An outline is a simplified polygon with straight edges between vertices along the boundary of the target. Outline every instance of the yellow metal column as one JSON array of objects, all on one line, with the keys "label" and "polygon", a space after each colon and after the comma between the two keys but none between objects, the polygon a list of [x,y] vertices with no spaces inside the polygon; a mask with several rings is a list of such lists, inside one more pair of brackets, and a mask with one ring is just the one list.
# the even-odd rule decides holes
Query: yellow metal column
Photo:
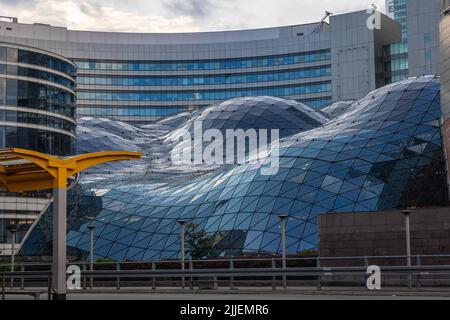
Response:
[{"label": "yellow metal column", "polygon": [[65,299],[67,290],[66,283],[66,270],[67,256],[66,249],[67,243],[66,239],[67,225],[67,182],[68,178],[96,165],[113,161],[136,160],[140,159],[144,154],[137,152],[117,151],[99,152],[75,156],[67,158],[60,158],[30,150],[15,148],[0,149],[0,190],[11,192],[20,192],[53,189],[53,248],[52,281],[53,299]]}]

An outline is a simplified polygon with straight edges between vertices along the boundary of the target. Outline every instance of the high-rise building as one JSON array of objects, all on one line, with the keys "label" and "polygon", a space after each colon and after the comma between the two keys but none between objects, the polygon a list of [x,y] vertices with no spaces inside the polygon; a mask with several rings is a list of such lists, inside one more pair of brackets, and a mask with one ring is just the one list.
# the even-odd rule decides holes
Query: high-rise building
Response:
[{"label": "high-rise building", "polygon": [[398,43],[391,45],[389,49],[390,73],[391,82],[395,82],[410,77],[425,75],[440,75],[439,50],[439,17],[442,6],[442,0],[386,0],[386,14],[400,23],[402,31],[402,41]]},{"label": "high-rise building", "polygon": [[361,11],[330,17],[330,23],[321,22],[309,24],[253,30],[173,34],[146,34],[74,31],[40,24],[0,23],[0,40],[34,46],[60,54],[72,60],[78,66],[78,116],[95,116],[127,121],[143,122],[188,109],[198,108],[231,98],[262,95],[276,96],[296,100],[314,108],[319,108],[334,101],[360,98],[369,92],[385,84],[382,68],[383,46],[400,41],[400,28],[396,22],[384,15],[380,15],[381,29],[367,28],[371,13]]},{"label": "high-rise building", "polygon": [[[49,154],[64,156],[74,154],[76,124],[75,120],[76,100],[76,66],[67,59],[50,52],[30,47],[2,42],[0,46],[0,148],[15,147],[35,150]],[[16,241],[20,243],[37,216],[50,202],[51,194],[43,192],[22,194],[0,193],[0,254],[10,254],[11,246],[7,244],[11,241],[12,234],[8,230],[12,228],[16,230]]]}]

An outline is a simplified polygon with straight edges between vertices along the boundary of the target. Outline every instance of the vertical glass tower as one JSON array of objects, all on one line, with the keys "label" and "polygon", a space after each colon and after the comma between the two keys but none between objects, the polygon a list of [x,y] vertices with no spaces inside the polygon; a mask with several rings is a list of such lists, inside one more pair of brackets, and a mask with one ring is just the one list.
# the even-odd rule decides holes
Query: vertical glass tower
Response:
[{"label": "vertical glass tower", "polygon": [[441,12],[442,4],[441,0],[386,0],[387,14],[401,24],[402,42],[390,45],[387,49],[389,65],[388,66],[389,78],[388,82],[395,82],[410,77],[429,75],[440,75],[439,48],[439,17]]},{"label": "vertical glass tower", "polygon": [[404,79],[408,77],[409,70],[408,69],[409,65],[408,58],[408,38],[407,15],[407,0],[387,0],[386,2],[387,14],[401,24],[402,42],[390,45],[389,51],[391,59],[391,82],[396,82]]}]

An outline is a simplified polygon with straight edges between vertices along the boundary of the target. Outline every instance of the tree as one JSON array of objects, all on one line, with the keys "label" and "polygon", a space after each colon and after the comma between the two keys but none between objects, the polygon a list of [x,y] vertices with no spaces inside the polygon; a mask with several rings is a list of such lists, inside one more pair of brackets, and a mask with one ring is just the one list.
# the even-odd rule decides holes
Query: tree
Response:
[{"label": "tree", "polygon": [[193,260],[198,260],[207,258],[212,257],[217,257],[218,253],[214,247],[217,237],[209,234],[202,230],[198,230],[198,225],[191,223],[186,226],[186,243],[187,251],[191,256]]}]

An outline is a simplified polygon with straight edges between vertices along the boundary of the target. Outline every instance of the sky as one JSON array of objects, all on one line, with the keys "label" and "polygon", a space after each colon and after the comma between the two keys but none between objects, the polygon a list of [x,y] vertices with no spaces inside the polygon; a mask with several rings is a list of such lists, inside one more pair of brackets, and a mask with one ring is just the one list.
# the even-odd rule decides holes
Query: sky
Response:
[{"label": "sky", "polygon": [[371,3],[377,5],[380,11],[384,12],[384,0],[233,0],[0,0],[0,15],[18,17],[21,23],[42,23],[65,27],[74,30],[104,31],[145,32],[193,32],[230,30],[269,27],[298,24],[320,21],[324,15],[325,10],[336,14],[370,8]]}]

